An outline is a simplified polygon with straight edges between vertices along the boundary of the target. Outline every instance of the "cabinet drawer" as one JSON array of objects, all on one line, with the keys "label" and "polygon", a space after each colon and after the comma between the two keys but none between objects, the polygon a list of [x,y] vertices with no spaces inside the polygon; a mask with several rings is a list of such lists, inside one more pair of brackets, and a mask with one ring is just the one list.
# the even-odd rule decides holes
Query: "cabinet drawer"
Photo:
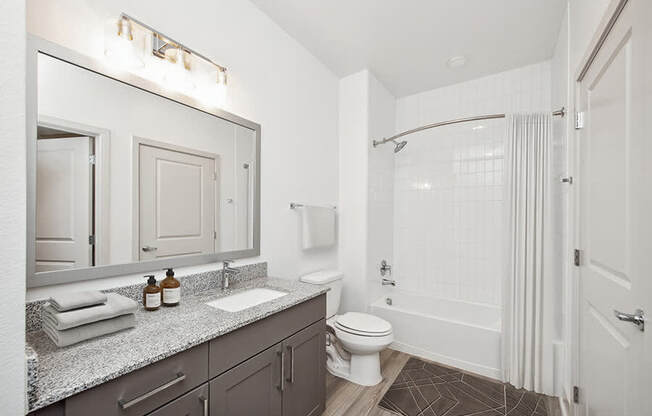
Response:
[{"label": "cabinet drawer", "polygon": [[188,416],[209,416],[209,390],[208,383],[206,383],[190,392],[167,404],[161,408],[149,414],[148,416],[177,416],[181,415]]},{"label": "cabinet drawer", "polygon": [[210,341],[209,352],[209,374],[211,379],[216,376],[277,343],[315,322],[325,317],[326,311],[326,296],[323,294],[317,297],[270,316],[264,319],[246,326],[226,335]]},{"label": "cabinet drawer", "polygon": [[208,343],[198,346],[165,359],[101,385],[66,399],[66,416],[77,416],[88,415],[91,408],[93,416],[127,416],[144,415],[196,387],[208,380],[207,362],[208,356]]}]

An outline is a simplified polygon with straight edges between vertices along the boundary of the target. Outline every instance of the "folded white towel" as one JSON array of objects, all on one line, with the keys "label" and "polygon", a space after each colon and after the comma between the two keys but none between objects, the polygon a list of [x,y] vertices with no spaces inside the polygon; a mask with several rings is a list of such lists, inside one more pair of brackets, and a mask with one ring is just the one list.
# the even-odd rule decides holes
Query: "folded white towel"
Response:
[{"label": "folded white towel", "polygon": [[308,249],[331,246],[335,244],[335,210],[331,208],[310,206],[304,206],[302,209],[302,216],[303,220],[302,225],[302,249]]},{"label": "folded white towel", "polygon": [[44,305],[42,314],[43,324],[48,323],[53,329],[62,330],[75,327],[94,322],[107,319],[126,314],[135,313],[138,308],[138,302],[115,293],[107,293],[107,300],[105,304],[63,312],[58,312],[49,304]]},{"label": "folded white towel", "polygon": [[99,291],[82,291],[78,292],[60,294],[51,297],[49,303],[56,311],[61,312],[106,303],[107,299],[107,295]]},{"label": "folded white towel", "polygon": [[117,317],[83,325],[74,328],[63,330],[57,330],[49,323],[44,322],[43,326],[43,330],[57,347],[65,347],[83,341],[130,328],[135,326],[135,314],[122,315]]}]

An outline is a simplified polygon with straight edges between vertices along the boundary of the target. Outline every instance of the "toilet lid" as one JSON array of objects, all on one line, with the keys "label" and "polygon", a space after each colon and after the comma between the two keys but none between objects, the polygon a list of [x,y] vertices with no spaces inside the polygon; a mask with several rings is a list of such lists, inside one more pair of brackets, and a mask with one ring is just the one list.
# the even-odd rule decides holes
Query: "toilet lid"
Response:
[{"label": "toilet lid", "polygon": [[337,317],[336,323],[343,331],[365,334],[371,334],[375,335],[391,333],[392,328],[390,323],[376,316],[368,314],[355,312],[349,312]]}]

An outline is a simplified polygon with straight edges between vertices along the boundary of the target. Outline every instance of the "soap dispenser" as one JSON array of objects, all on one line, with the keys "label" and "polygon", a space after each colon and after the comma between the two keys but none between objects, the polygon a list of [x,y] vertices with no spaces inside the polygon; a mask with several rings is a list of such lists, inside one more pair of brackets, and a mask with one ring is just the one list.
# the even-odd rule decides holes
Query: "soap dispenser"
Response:
[{"label": "soap dispenser", "polygon": [[179,304],[180,300],[180,282],[174,278],[174,272],[172,268],[168,268],[166,272],[166,278],[160,282],[160,286],[162,290],[162,302],[164,306],[175,306]]},{"label": "soap dispenser", "polygon": [[143,303],[145,310],[150,311],[156,310],[160,307],[161,303],[161,288],[156,285],[156,280],[154,275],[146,275],[145,278],[148,278],[147,282],[147,286],[143,289]]}]

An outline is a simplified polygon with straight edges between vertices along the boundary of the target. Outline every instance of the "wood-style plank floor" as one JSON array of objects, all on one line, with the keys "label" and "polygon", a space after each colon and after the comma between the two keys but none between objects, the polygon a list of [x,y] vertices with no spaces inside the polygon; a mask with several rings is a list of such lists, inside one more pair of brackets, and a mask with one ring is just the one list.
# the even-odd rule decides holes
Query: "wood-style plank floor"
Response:
[{"label": "wood-style plank floor", "polygon": [[[326,409],[322,416],[396,416],[396,414],[378,406],[379,402],[390,387],[403,367],[411,356],[402,352],[387,349],[380,353],[382,382],[375,386],[366,387],[355,384],[327,373],[327,390]],[[560,416],[561,414],[556,398],[549,397],[546,404],[549,416]]]},{"label": "wood-style plank floor", "polygon": [[380,400],[391,385],[409,358],[409,354],[387,349],[380,353],[382,382],[375,386],[366,387],[355,384],[327,373],[327,394],[326,409],[322,416],[396,416],[396,415],[377,406]]}]

